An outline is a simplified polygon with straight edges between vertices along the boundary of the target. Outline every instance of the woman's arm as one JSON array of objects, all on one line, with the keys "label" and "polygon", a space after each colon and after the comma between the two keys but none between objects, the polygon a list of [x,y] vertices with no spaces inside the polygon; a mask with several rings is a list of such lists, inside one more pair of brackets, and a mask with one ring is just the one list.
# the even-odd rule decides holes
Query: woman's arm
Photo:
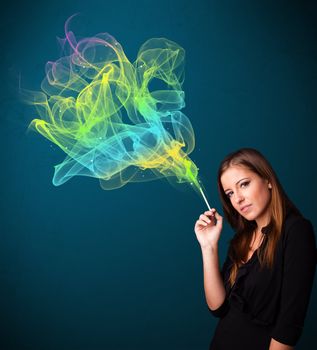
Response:
[{"label": "woman's arm", "polygon": [[272,338],[271,341],[270,345],[269,350],[294,350],[294,347],[287,345],[281,343]]},{"label": "woman's arm", "polygon": [[309,221],[300,217],[296,217],[292,220],[290,219],[285,225],[284,251],[283,254],[283,274],[279,310],[274,328],[271,332],[271,337],[282,344],[287,344],[290,346],[295,346],[301,336],[312,289],[316,265],[316,246],[313,228]]},{"label": "woman's arm", "polygon": [[206,300],[208,306],[211,310],[215,310],[219,308],[223,303],[226,295],[224,286],[219,266],[218,250],[218,246],[214,246],[207,249],[202,247],[203,266],[204,282],[204,288]]},{"label": "woman's arm", "polygon": [[219,266],[218,247],[218,243],[222,229],[222,218],[213,207],[212,211],[207,211],[200,215],[199,219],[196,222],[194,230],[198,241],[201,247],[203,262],[204,284],[205,295],[207,304],[210,310],[216,310],[224,303],[226,293]]}]

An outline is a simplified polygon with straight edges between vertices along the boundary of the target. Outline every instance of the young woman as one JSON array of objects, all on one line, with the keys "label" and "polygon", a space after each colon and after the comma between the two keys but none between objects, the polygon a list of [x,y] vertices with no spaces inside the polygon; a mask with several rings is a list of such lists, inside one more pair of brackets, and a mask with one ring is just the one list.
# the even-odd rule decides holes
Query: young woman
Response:
[{"label": "young woman", "polygon": [[301,334],[313,284],[316,262],[316,243],[313,228],[309,220],[305,219],[288,198],[271,166],[261,153],[253,149],[245,148],[228,155],[221,164],[218,173],[218,187],[225,217],[236,233],[230,242],[227,257],[220,272],[218,254],[218,243],[221,234],[223,218],[214,208],[201,214],[195,225],[195,233],[202,250],[205,294],[208,307],[213,315],[220,318],[209,350],[290,350],[294,348]]}]

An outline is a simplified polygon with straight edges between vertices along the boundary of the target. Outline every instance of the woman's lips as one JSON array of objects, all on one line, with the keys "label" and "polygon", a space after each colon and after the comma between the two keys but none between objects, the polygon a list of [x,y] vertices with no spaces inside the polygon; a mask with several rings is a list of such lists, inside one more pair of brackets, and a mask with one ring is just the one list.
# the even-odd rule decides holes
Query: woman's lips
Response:
[{"label": "woman's lips", "polygon": [[252,206],[250,205],[246,205],[248,206],[245,206],[241,208],[241,212],[245,212],[249,210],[248,209]]}]

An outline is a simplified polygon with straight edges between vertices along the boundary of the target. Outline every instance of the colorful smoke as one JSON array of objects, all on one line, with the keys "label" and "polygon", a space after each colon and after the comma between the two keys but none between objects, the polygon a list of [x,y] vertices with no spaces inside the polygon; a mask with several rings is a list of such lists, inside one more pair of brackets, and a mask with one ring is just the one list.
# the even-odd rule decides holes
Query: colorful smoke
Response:
[{"label": "colorful smoke", "polygon": [[190,183],[195,190],[201,191],[201,185],[198,179],[198,168],[188,156],[193,150],[195,145],[194,132],[189,119],[180,111],[185,105],[182,85],[184,78],[184,49],[174,42],[164,38],[156,38],[148,40],[141,46],[135,62],[131,63],[127,58],[120,44],[111,35],[104,33],[77,41],[74,34],[68,28],[71,17],[65,24],[64,55],[55,62],[48,62],[46,66],[46,76],[41,85],[41,91],[32,93],[31,104],[35,106],[38,117],[31,122],[29,128],[33,128],[63,150],[67,155],[63,162],[55,166],[53,184],[57,186],[63,184],[74,176],[91,176],[99,179],[102,188],[108,190],[121,187],[130,182],[139,182],[165,178],[172,183]]}]

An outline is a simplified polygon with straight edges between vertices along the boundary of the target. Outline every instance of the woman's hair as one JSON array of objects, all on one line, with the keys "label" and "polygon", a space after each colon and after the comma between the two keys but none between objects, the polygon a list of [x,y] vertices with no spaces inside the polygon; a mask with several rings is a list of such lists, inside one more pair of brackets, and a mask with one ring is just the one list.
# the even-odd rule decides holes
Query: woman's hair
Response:
[{"label": "woman's hair", "polygon": [[289,199],[283,189],[271,165],[259,151],[251,148],[243,148],[230,154],[221,162],[218,172],[218,189],[225,217],[236,233],[230,243],[228,254],[233,263],[229,278],[230,285],[234,285],[238,269],[246,258],[248,253],[253,231],[256,229],[257,225],[255,221],[248,221],[236,211],[232,205],[230,200],[225,193],[221,183],[221,176],[230,166],[241,166],[255,173],[263,179],[268,180],[272,187],[269,207],[270,215],[270,221],[263,231],[264,235],[264,239],[258,251],[259,262],[261,266],[273,267],[275,249],[281,233],[283,224],[287,211],[291,210],[300,215],[299,211]]}]

